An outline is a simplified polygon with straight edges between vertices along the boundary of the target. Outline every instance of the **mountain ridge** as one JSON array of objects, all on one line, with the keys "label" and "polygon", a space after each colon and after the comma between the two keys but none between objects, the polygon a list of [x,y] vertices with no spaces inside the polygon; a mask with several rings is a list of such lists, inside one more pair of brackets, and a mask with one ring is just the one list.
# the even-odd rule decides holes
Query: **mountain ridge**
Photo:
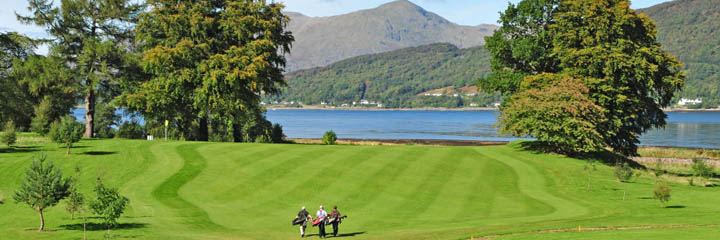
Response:
[{"label": "mountain ridge", "polygon": [[295,12],[285,12],[291,18],[288,30],[292,32],[296,39],[291,52],[287,57],[286,72],[323,66],[345,59],[357,56],[385,52],[409,47],[413,47],[437,43],[449,43],[461,48],[468,48],[484,44],[484,37],[491,34],[498,27],[494,25],[483,24],[475,26],[465,26],[454,23],[407,0],[398,0],[372,8],[334,16],[320,17],[311,17]]}]

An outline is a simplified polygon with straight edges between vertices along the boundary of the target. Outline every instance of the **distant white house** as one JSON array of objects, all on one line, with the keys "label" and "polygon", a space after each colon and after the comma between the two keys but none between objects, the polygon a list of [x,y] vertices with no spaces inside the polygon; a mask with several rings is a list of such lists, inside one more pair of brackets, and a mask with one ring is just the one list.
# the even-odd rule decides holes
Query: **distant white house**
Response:
[{"label": "distant white house", "polygon": [[681,98],[677,105],[679,105],[683,106],[684,105],[693,105],[700,104],[702,103],[702,99],[700,98],[693,99],[689,99]]},{"label": "distant white house", "polygon": [[495,108],[496,107],[500,107],[498,106],[502,105],[498,102],[497,102],[493,104]]},{"label": "distant white house", "polygon": [[383,108],[385,106],[383,104],[379,103],[377,103],[377,107],[379,108]]},{"label": "distant white house", "polygon": [[367,100],[363,99],[361,101],[360,99],[360,104],[363,105],[368,105],[371,103]]},{"label": "distant white house", "polygon": [[466,96],[472,97],[478,95],[474,93],[469,93],[471,94],[466,94]]},{"label": "distant white house", "polygon": [[456,93],[452,95],[454,96],[452,97],[458,97],[460,95]]},{"label": "distant white house", "polygon": [[471,102],[470,107],[477,107],[480,105],[477,103],[472,103]]}]

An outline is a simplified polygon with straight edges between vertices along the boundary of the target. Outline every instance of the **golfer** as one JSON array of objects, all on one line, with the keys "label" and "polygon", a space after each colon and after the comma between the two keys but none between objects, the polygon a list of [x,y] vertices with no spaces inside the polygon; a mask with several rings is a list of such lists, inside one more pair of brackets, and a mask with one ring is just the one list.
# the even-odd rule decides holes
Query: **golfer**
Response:
[{"label": "golfer", "polygon": [[327,212],[325,211],[323,206],[321,205],[319,210],[317,211],[316,215],[317,219],[320,219],[320,221],[318,225],[319,229],[319,236],[320,238],[324,238],[326,234],[325,231],[325,220],[327,217]]},{"label": "golfer", "polygon": [[301,210],[296,217],[296,222],[301,222],[300,225],[300,229],[301,237],[304,237],[307,224],[308,221],[312,221],[312,217],[308,211],[306,209],[304,205],[301,209]]},{"label": "golfer", "polygon": [[342,221],[341,216],[338,210],[337,211],[337,206],[334,206],[333,209],[334,210],[330,213],[329,218],[332,219],[333,235],[333,237],[336,237],[338,232],[338,226],[341,221]]}]

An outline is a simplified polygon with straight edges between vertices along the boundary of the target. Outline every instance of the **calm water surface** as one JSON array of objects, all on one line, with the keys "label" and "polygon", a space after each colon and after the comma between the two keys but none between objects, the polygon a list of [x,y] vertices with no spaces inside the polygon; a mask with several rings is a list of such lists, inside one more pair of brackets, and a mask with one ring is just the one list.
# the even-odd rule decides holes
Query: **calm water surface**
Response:
[{"label": "calm water surface", "polygon": [[[461,140],[516,140],[520,138],[497,135],[497,129],[493,128],[498,112],[494,111],[354,111],[332,110],[268,110],[267,116],[270,121],[280,123],[283,127],[285,134],[291,138],[320,138],[325,131],[333,129],[340,138],[379,139],[438,139]],[[655,129],[641,136],[641,145],[720,148],[720,112],[669,112],[668,125],[663,129]]]},{"label": "calm water surface", "polygon": [[[290,138],[320,138],[325,131],[334,130],[340,138],[377,139],[432,139],[455,140],[491,140],[508,141],[521,139],[507,136],[499,136],[495,127],[498,111],[355,111],[333,110],[268,110],[267,117],[272,123],[280,123],[283,127],[284,133]],[[720,148],[720,112],[668,112],[667,126],[663,129],[655,129],[641,136],[641,144],[653,146],[668,146],[714,148]],[[84,109],[74,109],[73,113],[78,120],[84,121]],[[119,110],[118,114],[123,114],[123,122],[134,118]],[[142,123],[142,117],[135,117]]]}]

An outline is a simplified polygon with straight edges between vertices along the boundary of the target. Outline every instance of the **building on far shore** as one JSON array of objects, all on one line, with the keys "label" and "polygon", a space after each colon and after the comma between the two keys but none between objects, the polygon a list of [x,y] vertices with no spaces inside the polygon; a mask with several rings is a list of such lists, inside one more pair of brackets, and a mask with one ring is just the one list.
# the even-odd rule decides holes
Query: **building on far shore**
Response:
[{"label": "building on far shore", "polygon": [[685,105],[695,105],[703,103],[701,98],[691,99],[681,98],[679,102],[678,101],[678,105],[684,106]]}]

